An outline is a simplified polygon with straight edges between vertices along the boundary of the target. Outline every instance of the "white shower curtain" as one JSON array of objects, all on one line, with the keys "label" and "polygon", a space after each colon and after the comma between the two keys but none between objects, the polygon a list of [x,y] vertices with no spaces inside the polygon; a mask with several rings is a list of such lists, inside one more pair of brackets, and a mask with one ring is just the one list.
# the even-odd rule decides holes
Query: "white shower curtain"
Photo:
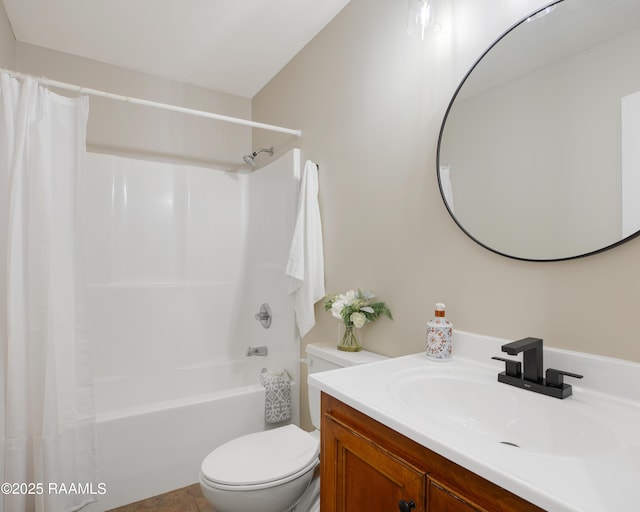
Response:
[{"label": "white shower curtain", "polygon": [[82,308],[84,282],[77,197],[85,159],[85,138],[88,109],[87,98],[70,99],[52,93],[30,78],[19,79],[0,71],[0,466],[0,483],[5,482],[0,499],[0,512],[59,512],[76,510],[94,499],[98,493],[95,458],[93,397],[87,334]]}]

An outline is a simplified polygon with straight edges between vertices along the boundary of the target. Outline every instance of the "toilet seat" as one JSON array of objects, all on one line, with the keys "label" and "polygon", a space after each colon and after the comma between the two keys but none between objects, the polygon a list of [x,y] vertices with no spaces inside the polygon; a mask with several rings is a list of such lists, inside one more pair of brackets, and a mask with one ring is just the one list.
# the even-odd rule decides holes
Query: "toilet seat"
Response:
[{"label": "toilet seat", "polygon": [[286,483],[311,470],[317,465],[320,446],[318,439],[295,425],[288,425],[271,430],[250,434],[231,440],[212,451],[204,460],[201,467],[201,476],[208,485],[220,489],[240,491],[270,487]]},{"label": "toilet seat", "polygon": [[317,458],[299,471],[282,479],[274,480],[260,484],[248,485],[233,485],[223,484],[209,480],[202,472],[200,473],[201,479],[201,483],[211,488],[226,491],[255,491],[263,489],[274,488],[285,484],[299,478],[315,468],[319,463],[319,459]]}]

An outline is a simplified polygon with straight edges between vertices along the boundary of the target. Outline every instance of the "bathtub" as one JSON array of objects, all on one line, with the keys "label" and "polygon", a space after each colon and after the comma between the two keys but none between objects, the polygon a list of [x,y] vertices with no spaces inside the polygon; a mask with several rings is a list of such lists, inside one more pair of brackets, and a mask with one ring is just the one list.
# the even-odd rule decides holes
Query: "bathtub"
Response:
[{"label": "bathtub", "polygon": [[98,482],[103,482],[107,492],[82,511],[100,512],[198,482],[200,463],[212,449],[235,437],[265,429],[264,416],[264,389],[259,383],[259,369],[255,360],[213,363],[175,369],[168,372],[130,377],[112,377],[95,380],[96,418],[96,438],[98,463]]}]

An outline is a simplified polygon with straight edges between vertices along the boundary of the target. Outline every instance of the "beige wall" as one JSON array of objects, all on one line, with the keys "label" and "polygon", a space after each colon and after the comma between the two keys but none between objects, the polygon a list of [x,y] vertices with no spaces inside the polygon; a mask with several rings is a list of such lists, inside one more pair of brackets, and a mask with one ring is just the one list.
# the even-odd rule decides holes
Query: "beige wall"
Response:
[{"label": "beige wall", "polygon": [[[238,168],[242,163],[242,156],[251,149],[251,128],[130,104],[91,96],[87,140],[89,150],[197,164],[225,169]],[[35,46],[16,42],[14,69],[21,72],[127,96],[135,97],[247,119],[251,119],[251,103],[249,99],[210,90]],[[60,94],[73,94],[61,90]]]},{"label": "beige wall", "polygon": [[[358,287],[371,289],[392,308],[395,321],[384,319],[366,328],[365,348],[393,356],[423,351],[426,323],[433,315],[434,302],[446,302],[449,318],[458,329],[513,339],[529,336],[543,337],[546,345],[640,361],[640,344],[637,321],[640,304],[640,238],[613,250],[583,259],[550,263],[522,262],[498,256],[473,243],[451,220],[441,200],[436,177],[436,147],[441,120],[453,92],[469,67],[494,38],[544,1],[496,1],[489,11],[485,3],[475,0],[439,1],[443,32],[423,42],[411,38],[405,33],[406,1],[354,0],[253,99],[254,119],[303,129],[300,140],[254,132],[255,145],[276,145],[279,151],[296,143],[302,148],[304,156],[320,163],[320,192],[325,248],[327,293],[335,293]],[[317,326],[304,338],[304,343],[337,340],[337,321],[316,305]]]},{"label": "beige wall", "polygon": [[2,2],[0,2],[0,67],[11,69],[14,65],[15,47],[15,40],[12,29],[10,25]]}]

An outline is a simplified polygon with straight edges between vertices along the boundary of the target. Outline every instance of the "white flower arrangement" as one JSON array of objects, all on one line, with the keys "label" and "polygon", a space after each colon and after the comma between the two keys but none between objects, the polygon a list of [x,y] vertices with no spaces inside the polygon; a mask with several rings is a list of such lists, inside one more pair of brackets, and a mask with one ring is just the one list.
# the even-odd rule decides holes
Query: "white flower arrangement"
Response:
[{"label": "white flower arrangement", "polygon": [[[382,315],[386,316],[390,319],[393,319],[391,312],[384,302],[371,303],[370,300],[375,297],[372,293],[358,289],[358,291],[350,290],[343,294],[339,294],[328,296],[324,306],[325,311],[330,311],[335,318],[342,320],[345,326],[345,332],[342,341],[338,347],[344,350],[361,350],[353,332],[353,328],[362,328],[366,323],[375,321]],[[343,347],[355,347],[351,349]]]}]

